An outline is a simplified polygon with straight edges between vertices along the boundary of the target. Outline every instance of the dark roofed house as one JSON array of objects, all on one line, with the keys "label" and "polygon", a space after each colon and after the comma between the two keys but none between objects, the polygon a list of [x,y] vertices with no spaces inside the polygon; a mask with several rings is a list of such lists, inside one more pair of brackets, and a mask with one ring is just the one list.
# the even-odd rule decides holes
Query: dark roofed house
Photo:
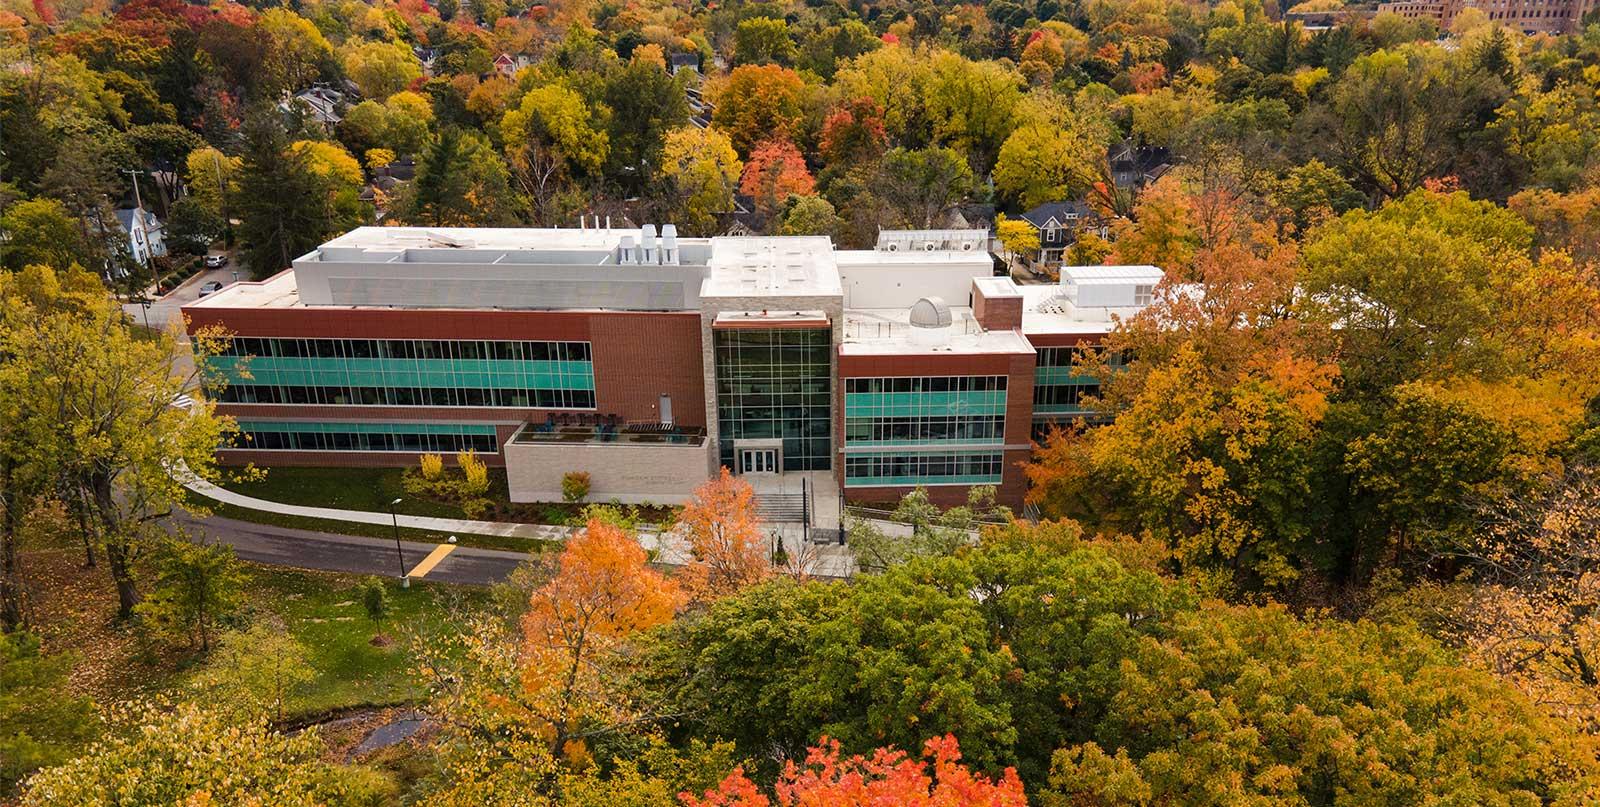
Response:
[{"label": "dark roofed house", "polygon": [[728,236],[752,236],[765,234],[770,222],[768,216],[757,209],[754,198],[741,194],[735,194],[733,198],[733,210],[717,214],[719,233]]},{"label": "dark roofed house", "polygon": [[975,203],[963,203],[950,208],[942,217],[939,224],[940,229],[992,229],[996,212],[995,206],[991,204]]},{"label": "dark roofed house", "polygon": [[682,70],[689,70],[699,73],[700,69],[700,55],[695,53],[673,53],[668,58],[668,65],[670,73],[675,76]]},{"label": "dark roofed house", "polygon": [[1171,168],[1169,149],[1162,147],[1137,145],[1129,140],[1109,148],[1108,160],[1113,180],[1117,187],[1138,189],[1157,180]]},{"label": "dark roofed house", "polygon": [[1081,200],[1046,202],[1023,213],[1020,218],[1039,231],[1040,248],[1037,256],[1022,256],[1029,264],[1044,267],[1060,266],[1064,252],[1076,243],[1080,234],[1086,231],[1093,232],[1103,238],[1109,236],[1109,222],[1089,205]]}]

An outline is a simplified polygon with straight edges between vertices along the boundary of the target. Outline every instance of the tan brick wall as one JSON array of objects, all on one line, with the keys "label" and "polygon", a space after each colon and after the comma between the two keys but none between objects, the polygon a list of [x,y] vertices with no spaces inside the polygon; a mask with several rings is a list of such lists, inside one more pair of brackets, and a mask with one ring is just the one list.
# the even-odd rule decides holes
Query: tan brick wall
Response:
[{"label": "tan brick wall", "polygon": [[711,440],[706,440],[701,446],[639,444],[571,443],[511,443],[503,446],[510,496],[513,502],[561,501],[561,479],[567,472],[587,471],[591,477],[591,491],[587,501],[605,502],[613,499],[627,503],[681,503],[687,500],[695,488],[706,480],[711,461]]}]

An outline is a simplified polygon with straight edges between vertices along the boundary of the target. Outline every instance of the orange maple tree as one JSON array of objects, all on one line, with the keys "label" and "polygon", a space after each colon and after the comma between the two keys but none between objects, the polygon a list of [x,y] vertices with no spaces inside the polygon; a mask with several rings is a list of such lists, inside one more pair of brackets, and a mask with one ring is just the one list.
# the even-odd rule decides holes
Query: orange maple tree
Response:
[{"label": "orange maple tree", "polygon": [[773,139],[762,142],[753,149],[747,162],[740,187],[740,193],[754,198],[757,208],[765,212],[775,211],[790,195],[806,196],[815,193],[815,183],[798,148],[790,141],[783,139]]},{"label": "orange maple tree", "polygon": [[772,574],[752,486],[723,467],[720,477],[705,482],[697,488],[679,516],[678,528],[691,545],[692,559],[679,575],[683,585],[692,600],[703,601],[718,598],[765,579]]},{"label": "orange maple tree", "polygon": [[628,635],[671,621],[679,600],[677,584],[647,566],[647,555],[627,529],[600,518],[591,518],[584,529],[569,540],[552,578],[530,595],[530,607],[522,619],[523,686],[536,714],[550,726],[552,749],[572,755],[579,725],[606,717],[593,712],[612,708],[622,701],[611,690],[609,668]]},{"label": "orange maple tree", "polygon": [[[803,767],[789,761],[775,788],[778,806],[785,807],[842,807],[858,805],[895,805],[899,807],[1021,807],[1027,803],[1022,784],[1014,768],[1007,768],[998,781],[974,774],[962,765],[957,739],[949,734],[927,740],[923,754],[932,762],[933,776],[929,775],[926,763],[912,759],[899,749],[879,748],[870,758],[858,755],[841,760],[839,742],[823,736],[820,746],[810,748]],[[742,767],[737,768],[714,789],[699,797],[683,792],[679,797],[687,807],[767,807],[773,803],[745,776]]]}]

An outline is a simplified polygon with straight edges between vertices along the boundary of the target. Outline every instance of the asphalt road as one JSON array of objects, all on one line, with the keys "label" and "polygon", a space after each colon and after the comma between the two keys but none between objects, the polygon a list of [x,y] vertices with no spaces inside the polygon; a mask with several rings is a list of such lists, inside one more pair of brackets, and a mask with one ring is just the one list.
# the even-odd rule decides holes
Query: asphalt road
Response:
[{"label": "asphalt road", "polygon": [[[369,537],[341,535],[259,524],[218,517],[199,519],[177,514],[174,521],[192,532],[203,531],[208,539],[231,545],[239,558],[258,563],[346,573],[398,576],[402,559],[393,541]],[[458,546],[424,577],[429,581],[486,586],[500,582],[529,557],[523,553]],[[414,567],[439,545],[403,540],[400,545],[406,570]]]}]

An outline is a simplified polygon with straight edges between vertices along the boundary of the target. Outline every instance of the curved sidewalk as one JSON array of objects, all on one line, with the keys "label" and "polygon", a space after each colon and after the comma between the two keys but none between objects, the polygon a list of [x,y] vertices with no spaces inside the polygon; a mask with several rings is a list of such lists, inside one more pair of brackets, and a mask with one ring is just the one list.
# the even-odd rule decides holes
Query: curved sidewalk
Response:
[{"label": "curved sidewalk", "polygon": [[393,522],[403,527],[448,534],[490,535],[557,541],[562,541],[570,535],[572,528],[550,525],[453,519],[400,514],[392,518],[389,513],[382,513],[296,505],[265,500],[233,492],[189,474],[184,474],[182,481],[185,486],[196,493],[226,504],[284,515],[389,526]]},{"label": "curved sidewalk", "polygon": [[[226,504],[285,515],[380,525],[391,525],[391,514],[296,505],[265,500],[236,493],[199,478],[185,470],[180,476],[181,483],[195,493]],[[448,534],[489,535],[564,542],[576,529],[571,527],[522,523],[480,521],[405,515],[396,515],[398,526]],[[656,552],[655,562],[671,566],[683,565],[691,555],[688,543],[672,533],[661,534],[651,530],[641,530],[637,536],[642,547]],[[811,573],[824,577],[848,578],[855,572],[853,559],[842,546],[818,547]]]}]

